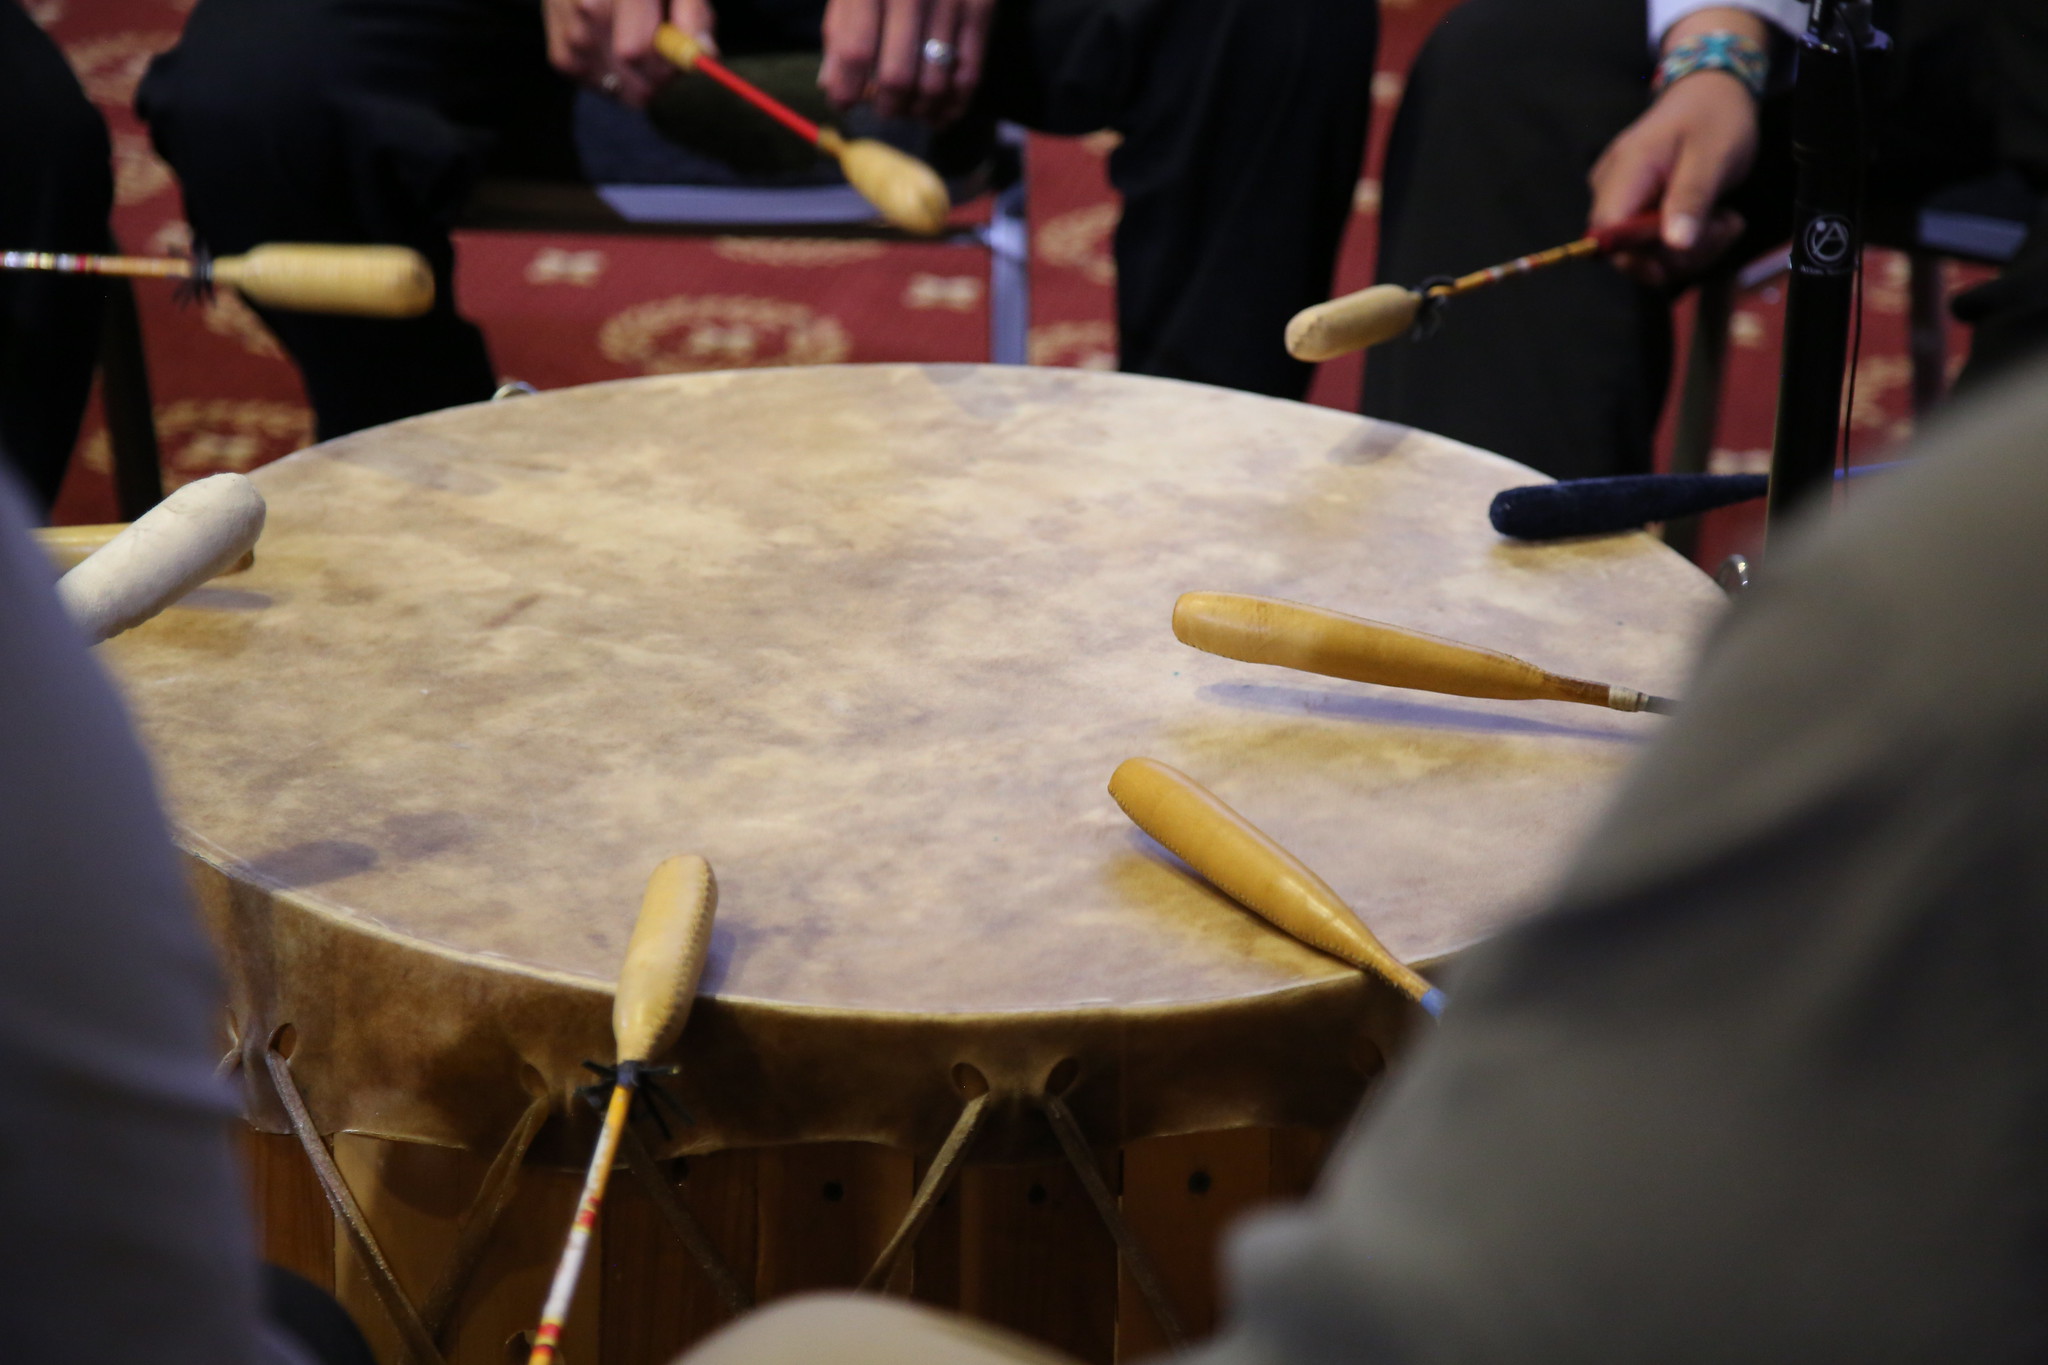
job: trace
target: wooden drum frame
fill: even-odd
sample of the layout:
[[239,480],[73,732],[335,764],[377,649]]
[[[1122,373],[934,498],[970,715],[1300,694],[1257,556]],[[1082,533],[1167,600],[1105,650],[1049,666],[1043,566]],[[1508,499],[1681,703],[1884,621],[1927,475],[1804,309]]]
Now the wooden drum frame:
[[1328,1141],[1413,1018],[1393,992],[1279,935],[1196,880],[1125,821],[1103,789],[1118,761],[1145,754],[1186,770],[1316,868],[1406,960],[1435,962],[1491,932],[1538,896],[1658,718],[1549,703],[1503,703],[1390,691],[1240,664],[1180,647],[1168,625],[1177,594],[1207,588],[1300,600],[1501,649],[1555,669],[1670,694],[1720,597],[1701,574],[1646,536],[1523,547],[1487,530],[1487,502],[1530,471],[1447,440],[1304,405],[1135,376],[969,366],[743,371],[631,381],[437,413],[314,447],[257,472],[271,518],[254,567],[107,647],[160,767],[200,902],[227,961],[232,1053],[249,1105],[251,1166],[271,1256],[339,1289],[385,1359],[498,1364],[533,1324],[596,1126],[576,1092],[610,1056],[609,994],[646,874],[670,853],[705,855],[722,887],[710,966],[666,1088],[690,1120],[637,1124],[564,1349],[574,1364],[661,1362],[751,1300],[864,1281],[1015,1327],[1090,1361],[1130,1358],[1213,1325],[1216,1237],[1238,1211],[1306,1190]]

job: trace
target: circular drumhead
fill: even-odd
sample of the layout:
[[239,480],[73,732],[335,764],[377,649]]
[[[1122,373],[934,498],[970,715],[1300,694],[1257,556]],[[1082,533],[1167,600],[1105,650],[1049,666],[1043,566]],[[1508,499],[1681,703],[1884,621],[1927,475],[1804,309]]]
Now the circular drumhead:
[[718,373],[629,381],[438,413],[317,446],[259,471],[271,518],[251,573],[222,581],[109,647],[156,757],[186,846],[245,880],[379,934],[519,972],[606,986],[616,975],[645,877],[668,854],[703,854],[721,884],[709,990],[722,999],[935,1014],[1183,1004],[1279,992],[1349,972],[1233,907],[1132,829],[1104,790],[1118,761],[1145,754],[1187,770],[1320,872],[1403,957],[1432,959],[1485,935],[1536,898],[1660,719],[1559,704],[1502,703],[1392,691],[1213,658],[1177,644],[1168,623],[1178,593],[1202,588],[1280,596],[1490,646],[1560,671],[1670,695],[1719,596],[1699,572],[1643,535],[1538,547],[1499,540],[1485,520],[1491,495],[1533,476],[1519,465],[1441,439],[1327,410],[1181,383],[1081,372],[966,366],[889,366]]

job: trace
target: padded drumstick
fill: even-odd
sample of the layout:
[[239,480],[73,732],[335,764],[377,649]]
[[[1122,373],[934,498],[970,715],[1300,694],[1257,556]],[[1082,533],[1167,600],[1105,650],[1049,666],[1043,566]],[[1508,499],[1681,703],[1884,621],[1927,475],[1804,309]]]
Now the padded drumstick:
[[1658,214],[1648,213],[1613,224],[1569,243],[1530,254],[1456,278],[1412,289],[1392,284],[1378,285],[1312,306],[1295,315],[1285,330],[1287,352],[1299,360],[1319,362],[1378,345],[1412,331],[1426,305],[1571,260],[1602,255],[1656,241],[1660,231]]
[[[78,524],[36,528],[34,534],[39,546],[59,571],[67,571],[109,543],[133,523],[108,523]],[[222,571],[222,576],[241,573],[254,565],[253,550]]]
[[848,140],[835,130],[811,122],[710,56],[695,38],[670,24],[658,28],[654,47],[667,60],[683,70],[700,71],[838,161],[847,180],[892,225],[923,236],[942,232],[951,208],[950,196],[937,174],[921,160],[873,138]]
[[1298,940],[1361,969],[1376,973],[1435,1015],[1442,1013],[1444,994],[1385,948],[1340,896],[1305,865],[1191,777],[1165,764],[1143,757],[1124,760],[1109,780],[1109,793],[1134,823],[1229,897]]
[[261,495],[247,477],[226,472],[201,479],[176,491],[58,579],[56,591],[67,612],[91,641],[98,642],[142,623],[250,553],[263,529],[267,509]]
[[397,318],[417,317],[432,308],[436,286],[426,259],[409,247],[383,245],[283,244],[261,245],[242,255],[213,258],[143,257],[0,251],[0,269],[192,280],[203,288],[215,284],[230,284],[252,302],[291,311]]
[[1673,712],[1673,701],[1617,686],[1554,674],[1512,656],[1391,625],[1276,599],[1228,593],[1185,593],[1175,604],[1172,621],[1175,636],[1189,646],[1220,656],[1378,685],[1494,699],[1568,701],[1626,711]]
[[[1768,475],[1648,474],[1577,479],[1508,489],[1496,495],[1489,508],[1490,523],[1500,534],[1526,540],[1543,540],[1628,531],[1765,496],[1768,490]],[[1893,467],[1903,461],[1887,461],[1836,471],[1837,480],[1855,478]]]
[[1663,475],[1652,474],[1581,479],[1507,489],[1496,495],[1489,506],[1489,520],[1499,534],[1525,540],[1544,540],[1636,530],[1653,522],[1667,521],[1766,496],[1769,480],[1765,474],[1711,475],[1707,474]]
[[716,902],[716,884],[709,865],[699,856],[676,856],[663,861],[649,879],[615,994],[613,1025],[618,1063],[614,1087],[582,1194],[548,1294],[527,1365],[545,1365],[554,1358],[643,1065],[673,1044],[686,1022],[707,957]]

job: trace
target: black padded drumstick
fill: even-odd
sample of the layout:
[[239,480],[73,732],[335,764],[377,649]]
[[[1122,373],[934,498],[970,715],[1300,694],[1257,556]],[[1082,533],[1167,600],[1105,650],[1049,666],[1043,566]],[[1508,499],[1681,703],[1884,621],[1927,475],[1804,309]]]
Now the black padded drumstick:
[[[1651,523],[1669,521],[1766,496],[1769,476],[1758,474],[1652,474],[1588,478],[1512,488],[1495,495],[1488,516],[1496,532],[1522,540],[1545,540],[1637,530]],[[1899,460],[1859,466],[1836,474],[1837,479],[1860,476],[1895,467]]]
[[1769,479],[1765,474],[1651,474],[1580,479],[1512,488],[1495,495],[1488,516],[1496,532],[1522,540],[1545,540],[1637,530],[1648,524],[1675,519],[1766,496]]

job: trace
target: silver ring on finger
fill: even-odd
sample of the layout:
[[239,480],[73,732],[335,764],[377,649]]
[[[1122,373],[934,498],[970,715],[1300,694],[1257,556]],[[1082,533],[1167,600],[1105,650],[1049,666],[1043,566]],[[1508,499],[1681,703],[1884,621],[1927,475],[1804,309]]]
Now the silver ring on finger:
[[924,43],[921,50],[922,59],[925,64],[942,69],[952,68],[956,61],[956,50],[953,45],[937,38],[928,38]]
[[623,79],[617,71],[607,71],[601,79],[600,84],[602,90],[609,95],[617,95],[623,87]]

